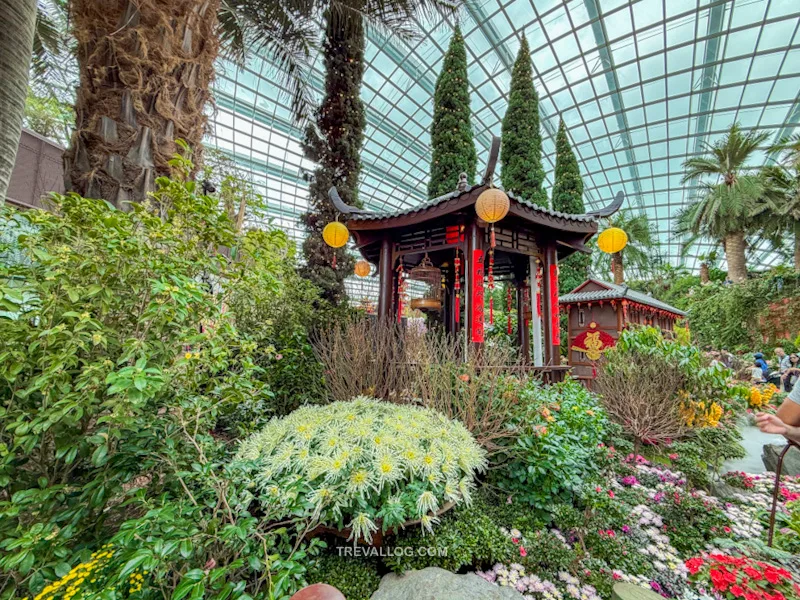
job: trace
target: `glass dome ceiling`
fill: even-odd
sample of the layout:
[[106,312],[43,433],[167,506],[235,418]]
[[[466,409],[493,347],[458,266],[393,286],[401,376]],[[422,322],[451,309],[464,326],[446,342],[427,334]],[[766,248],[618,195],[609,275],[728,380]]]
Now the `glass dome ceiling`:
[[[693,197],[693,184],[681,185],[683,160],[702,151],[702,143],[716,139],[733,123],[769,132],[771,143],[793,132],[800,122],[800,3],[796,0],[742,0],[705,2],[696,0],[510,0],[466,0],[459,16],[467,47],[475,139],[481,171],[493,135],[500,135],[512,67],[523,32],[528,37],[540,104],[546,189],[552,188],[555,137],[559,116],[564,119],[581,167],[587,210],[605,205],[619,189],[625,191],[627,208],[646,213],[658,233],[662,261],[695,269],[711,245],[700,244],[681,257],[681,241],[672,232],[674,214]],[[369,30],[365,55],[367,64],[361,93],[367,113],[360,196],[368,208],[379,210],[405,207],[425,202],[434,86],[452,30],[447,22],[419,23],[420,38],[409,42]],[[235,158],[268,200],[271,217],[299,241],[304,233],[296,218],[307,209],[307,177],[315,165],[303,157],[299,143],[302,133],[291,121],[288,95],[276,85],[276,72],[268,61],[255,57],[244,70],[225,64],[214,83],[217,109],[211,120],[211,143]],[[763,243],[751,248],[751,266],[764,268],[781,260]],[[321,57],[315,59],[310,81],[320,98],[324,76]],[[351,296],[370,295],[372,284],[351,287]],[[769,157],[760,151],[751,164],[764,164]]]

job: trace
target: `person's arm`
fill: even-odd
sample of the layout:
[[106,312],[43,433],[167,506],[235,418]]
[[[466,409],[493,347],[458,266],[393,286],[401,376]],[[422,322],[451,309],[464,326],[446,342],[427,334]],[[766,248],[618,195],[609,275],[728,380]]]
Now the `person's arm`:
[[764,413],[758,413],[756,416],[756,424],[762,432],[767,433],[781,435],[793,442],[800,443],[800,427],[788,425],[776,415]]
[[778,409],[776,415],[782,422],[791,426],[796,426],[800,425],[800,385],[796,385]]

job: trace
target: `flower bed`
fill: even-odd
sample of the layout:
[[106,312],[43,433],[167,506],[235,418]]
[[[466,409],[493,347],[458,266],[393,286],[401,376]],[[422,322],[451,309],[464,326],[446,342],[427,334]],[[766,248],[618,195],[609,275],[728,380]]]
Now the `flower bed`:
[[[590,600],[609,598],[614,582],[627,582],[655,591],[664,597],[685,600],[740,598],[744,600],[784,600],[800,597],[800,573],[792,580],[791,558],[788,553],[774,550],[768,559],[763,553],[766,530],[767,509],[771,501],[772,474],[729,473],[724,480],[737,484],[741,491],[726,500],[689,487],[683,474],[639,456],[631,455],[620,460],[606,480],[584,488],[574,506],[556,506],[553,511],[553,527],[532,533],[512,530],[506,532],[519,550],[519,563],[493,565],[491,569],[479,571],[478,575],[498,585],[513,587],[528,597],[552,600]],[[790,526],[792,515],[800,513],[800,478],[786,478],[781,489],[778,515]],[[531,557],[541,536],[558,536],[569,555],[550,565],[547,556]]]

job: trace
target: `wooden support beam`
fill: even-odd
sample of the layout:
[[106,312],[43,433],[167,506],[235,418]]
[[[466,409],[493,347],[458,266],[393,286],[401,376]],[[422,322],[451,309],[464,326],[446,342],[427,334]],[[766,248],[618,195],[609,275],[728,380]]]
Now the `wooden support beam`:
[[393,284],[394,280],[392,250],[391,240],[385,236],[381,241],[380,257],[378,266],[379,282],[378,316],[380,320],[389,320],[391,317],[391,311],[393,295]]

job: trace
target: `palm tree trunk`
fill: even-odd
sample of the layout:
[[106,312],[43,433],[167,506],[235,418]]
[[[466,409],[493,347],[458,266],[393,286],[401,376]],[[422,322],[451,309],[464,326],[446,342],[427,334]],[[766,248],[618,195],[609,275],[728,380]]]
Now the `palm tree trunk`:
[[702,262],[700,266],[700,270],[699,274],[700,280],[701,285],[707,285],[710,281],[710,271],[709,266],[707,262]]
[[106,199],[121,208],[126,201],[143,201],[154,188],[155,178],[171,174],[168,162],[176,150],[175,139],[183,139],[195,152],[195,161],[199,162],[206,121],[204,109],[209,97],[219,45],[217,33],[219,0],[74,0],[71,8],[76,40],[80,79],[76,100],[76,128],[65,158],[66,188],[85,196]]
[[795,221],[794,226],[794,268],[796,272],[800,272],[800,221]]
[[746,281],[747,277],[747,269],[745,252],[746,248],[745,236],[743,232],[735,232],[728,234],[725,238],[724,247],[728,264],[728,275],[730,280],[734,283],[741,283]]
[[28,80],[37,12],[37,0],[0,0],[0,22],[4,26],[0,38],[0,105],[0,204],[5,202],[8,186],[15,162],[20,136],[28,85]]
[[615,284],[620,285],[624,283],[624,270],[622,252],[617,252],[611,255],[612,270]]

